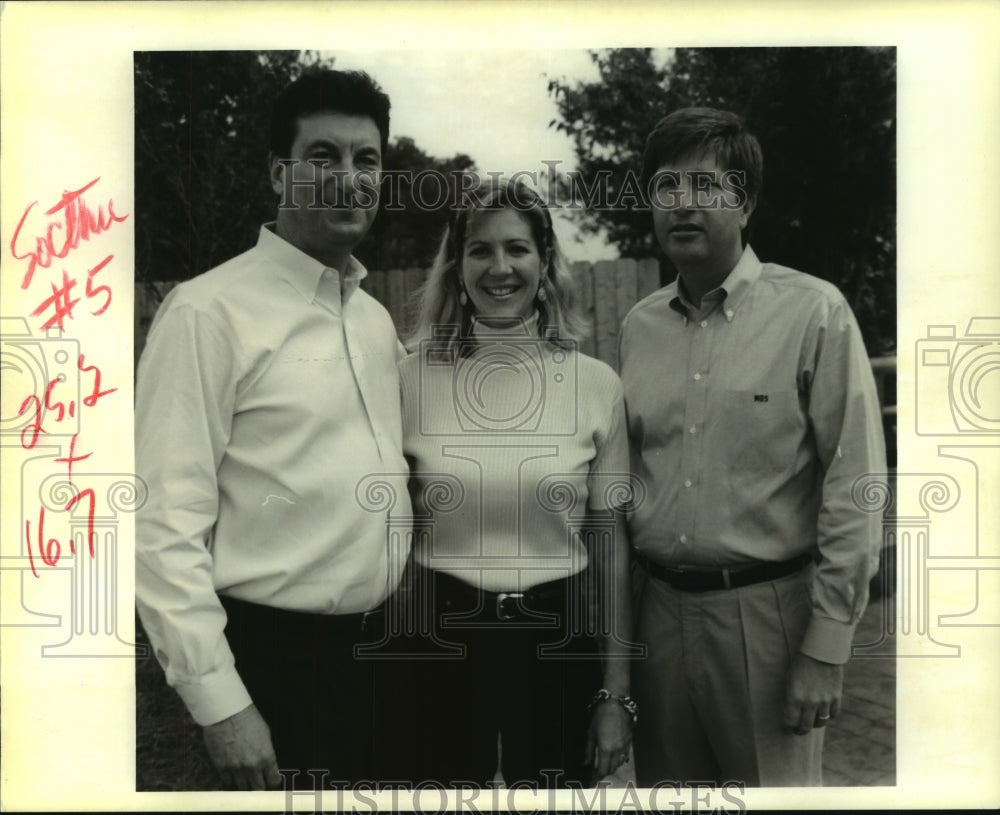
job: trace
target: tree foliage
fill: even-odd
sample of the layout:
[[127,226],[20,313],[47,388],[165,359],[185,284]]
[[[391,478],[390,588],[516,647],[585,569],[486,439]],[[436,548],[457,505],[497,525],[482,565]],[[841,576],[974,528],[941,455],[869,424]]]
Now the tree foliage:
[[[386,269],[427,268],[431,264],[450,214],[449,204],[455,200],[458,180],[455,174],[474,171],[476,163],[468,156],[460,153],[449,159],[438,159],[427,154],[409,137],[400,136],[391,143],[383,166],[386,173],[382,189],[381,210],[371,230],[355,253],[369,268]],[[441,206],[428,206],[442,200],[446,203]],[[420,177],[421,173],[427,174],[423,181]]]
[[[309,66],[333,67],[333,62],[308,51],[206,51],[198,52],[140,52],[135,54],[135,163],[136,279],[140,282],[184,280],[209,269],[254,245],[260,224],[274,219],[277,200],[269,184],[267,159],[270,112],[274,97]],[[402,210],[381,211],[370,234],[355,253],[369,268],[404,268],[423,264],[432,256],[448,212],[423,212],[413,206],[408,185],[399,184]],[[393,139],[382,161],[386,169],[438,170],[443,173],[473,168],[473,160],[464,155],[439,160],[424,153],[409,137]]]
[[[765,160],[764,190],[750,227],[750,240],[761,259],[788,265],[833,282],[845,294],[859,320],[870,354],[884,353],[895,345],[895,175],[895,48],[854,47],[785,47],[777,48],[678,48],[664,65],[647,49],[616,49],[591,53],[599,74],[598,82],[549,81],[560,116],[552,125],[572,137],[581,174],[588,178],[606,170],[620,186],[628,171],[639,172],[645,137],[661,117],[682,106],[709,106],[729,109],[743,116],[762,144]],[[650,213],[622,207],[578,212],[581,228],[592,233],[604,229],[624,257],[647,257],[660,252],[652,235]],[[664,258],[665,279],[673,274]]]

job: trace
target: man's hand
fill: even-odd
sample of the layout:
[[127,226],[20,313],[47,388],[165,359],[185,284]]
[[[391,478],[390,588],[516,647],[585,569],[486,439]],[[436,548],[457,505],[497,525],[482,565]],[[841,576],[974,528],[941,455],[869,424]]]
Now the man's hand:
[[804,735],[814,727],[823,727],[839,714],[843,681],[843,666],[819,661],[798,652],[793,659],[789,670],[783,719],[783,725],[799,735]]
[[210,757],[227,788],[242,790],[266,790],[280,787],[282,780],[271,741],[269,728],[253,704],[240,712],[222,721],[203,728],[206,746]]
[[628,760],[631,738],[631,720],[629,714],[616,702],[612,700],[598,704],[593,711],[589,727],[585,751],[585,761],[594,767],[593,781],[595,782],[612,773]]

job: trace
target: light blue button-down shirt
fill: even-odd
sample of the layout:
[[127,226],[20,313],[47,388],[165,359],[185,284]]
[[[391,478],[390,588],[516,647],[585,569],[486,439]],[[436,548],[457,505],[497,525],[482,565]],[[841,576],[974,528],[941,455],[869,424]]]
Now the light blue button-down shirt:
[[633,471],[647,486],[647,497],[629,522],[635,548],[655,562],[674,567],[728,568],[789,559],[801,554],[819,552],[819,561],[812,587],[813,616],[801,651],[826,662],[846,662],[855,625],[866,607],[869,581],[881,539],[881,517],[860,510],[850,493],[858,475],[886,472],[881,415],[871,368],[855,318],[841,294],[829,283],[775,264],[762,264],[748,246],[716,296],[708,296],[697,313],[684,303],[676,281],[638,303],[623,323],[620,352]]

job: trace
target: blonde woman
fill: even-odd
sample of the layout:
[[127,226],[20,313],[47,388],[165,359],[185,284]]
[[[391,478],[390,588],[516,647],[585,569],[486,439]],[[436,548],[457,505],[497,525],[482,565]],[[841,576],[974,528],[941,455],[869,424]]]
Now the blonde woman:
[[418,519],[412,565],[414,602],[431,624],[423,659],[410,661],[411,703],[419,739],[411,745],[412,775],[444,782],[489,783],[499,764],[505,782],[551,787],[597,780],[628,760],[635,706],[629,696],[627,542],[620,506],[629,495],[628,458],[621,383],[610,367],[575,350],[581,324],[572,302],[573,285],[554,234],[551,215],[537,195],[522,184],[494,181],[469,194],[453,216],[424,289],[410,355],[401,364],[405,452],[412,468],[411,487]]

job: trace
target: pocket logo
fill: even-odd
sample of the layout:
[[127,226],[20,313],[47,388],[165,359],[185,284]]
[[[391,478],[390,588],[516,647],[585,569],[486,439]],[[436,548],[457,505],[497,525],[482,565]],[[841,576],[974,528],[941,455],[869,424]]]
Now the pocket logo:
[[764,403],[768,402],[768,394],[754,394],[754,402],[760,403]]

